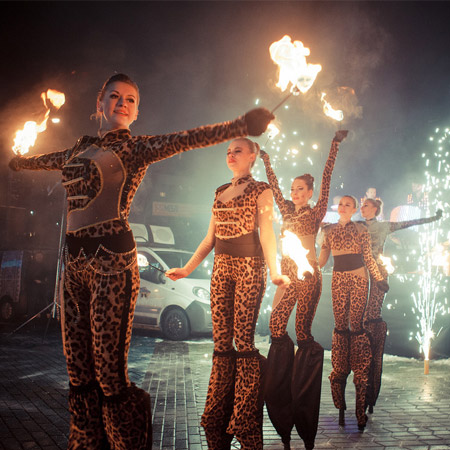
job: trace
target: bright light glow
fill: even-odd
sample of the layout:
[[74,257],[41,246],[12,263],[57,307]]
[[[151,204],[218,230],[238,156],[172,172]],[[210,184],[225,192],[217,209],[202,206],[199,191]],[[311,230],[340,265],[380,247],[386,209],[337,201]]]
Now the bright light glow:
[[307,258],[308,250],[304,248],[299,238],[293,233],[288,230],[284,230],[283,235],[281,239],[282,247],[282,251],[283,255],[287,256],[295,262],[297,266],[297,275],[298,279],[303,280],[304,278],[304,273],[308,272],[312,274],[314,273],[314,269],[309,262]]
[[65,103],[65,95],[58,91],[52,89],[48,89],[47,92],[42,92],[41,95],[46,110],[44,118],[40,124],[33,121],[26,121],[22,130],[17,130],[12,149],[15,154],[22,155],[29,152],[29,148],[34,145],[38,134],[46,130],[50,112],[50,108],[47,103],[47,99],[57,110]]
[[322,93],[321,97],[321,101],[324,103],[323,110],[326,116],[327,116],[337,121],[342,121],[344,117],[343,111],[341,110],[335,110],[325,99],[326,93]]
[[284,92],[291,82],[291,92],[298,90],[303,93],[307,92],[313,84],[318,74],[321,70],[321,65],[317,64],[311,64],[306,62],[306,56],[310,56],[310,50],[304,46],[301,41],[296,41],[292,42],[290,36],[285,35],[282,39],[271,44],[269,49],[271,58],[279,67],[279,79],[276,85]]

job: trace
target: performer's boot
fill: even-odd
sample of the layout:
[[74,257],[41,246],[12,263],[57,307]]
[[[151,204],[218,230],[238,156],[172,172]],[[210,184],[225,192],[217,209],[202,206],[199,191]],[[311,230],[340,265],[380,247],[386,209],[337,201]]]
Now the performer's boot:
[[371,344],[368,333],[363,329],[359,331],[350,333],[350,366],[354,373],[354,380],[356,395],[356,407],[355,411],[357,419],[358,427],[361,431],[364,429],[367,421],[367,417],[365,413],[366,405],[366,394],[372,358]]
[[103,418],[108,439],[111,449],[116,450],[151,450],[152,446],[152,432],[150,395],[145,391],[133,385],[132,385],[116,396],[104,396],[103,409]]
[[264,402],[263,389],[266,358],[259,354],[258,350],[246,352],[237,352],[236,369],[235,394],[233,413],[231,417],[227,432],[235,435],[241,445],[242,450],[263,450],[262,424],[263,420],[263,406]]
[[369,408],[369,412],[372,413],[381,388],[382,369],[384,349],[387,331],[387,324],[381,318],[369,320],[366,325],[366,330],[369,332],[371,340],[372,356],[372,362],[370,371],[366,397],[366,404]]
[[332,341],[332,352],[331,356],[332,362],[332,371],[329,377],[333,401],[336,408],[340,410],[340,425],[344,425],[343,414],[346,409],[345,394],[345,390],[348,376],[350,372],[350,348],[349,329],[339,330],[335,328],[333,332]]
[[291,387],[292,371],[294,359],[294,344],[287,333],[281,337],[272,337],[272,343],[269,350],[264,385],[264,398],[269,417],[274,427],[285,445],[290,443],[291,438],[291,431],[294,425],[291,404]]
[[236,351],[234,349],[226,352],[222,352],[214,351],[212,368],[209,383],[205,409],[201,419],[201,424],[205,430],[205,433],[209,449],[220,450],[230,450],[233,435],[227,433],[227,429],[233,410],[235,382]]
[[107,441],[102,418],[102,409],[103,395],[96,381],[89,384],[81,386],[74,386],[70,385],[69,392],[70,429],[68,441],[68,449],[73,450],[80,449],[105,450],[110,448]]
[[295,356],[291,387],[292,395],[292,406],[294,422],[298,433],[304,442],[306,450],[313,449],[318,427],[322,378],[324,349],[319,343],[315,342],[313,336],[312,338],[298,342],[298,348]]

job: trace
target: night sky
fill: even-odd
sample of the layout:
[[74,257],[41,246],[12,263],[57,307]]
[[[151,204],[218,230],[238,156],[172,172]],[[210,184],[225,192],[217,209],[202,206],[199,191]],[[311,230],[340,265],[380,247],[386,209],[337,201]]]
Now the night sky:
[[[274,2],[270,1],[184,2],[3,2],[0,27],[2,72],[0,122],[1,172],[5,173],[15,132],[27,120],[38,120],[44,113],[39,93],[51,87],[66,93],[66,103],[58,114],[62,122],[40,135],[31,155],[71,147],[80,135],[96,133],[96,123],[88,118],[95,112],[95,95],[105,79],[115,72],[125,72],[139,83],[141,94],[140,117],[131,129],[134,134],[159,134],[231,119],[253,108],[256,100],[271,110],[286,94],[275,88],[278,72],[269,55],[269,45],[287,35],[303,42],[311,51],[308,62],[322,64],[322,69],[310,93],[288,100],[289,109],[280,108],[277,112],[278,125],[287,136],[285,146],[291,145],[293,133],[306,144],[294,170],[287,162],[276,167],[277,174],[286,178],[309,171],[319,180],[336,123],[325,117],[321,111],[320,92],[326,91],[337,108],[344,99],[338,95],[338,87],[353,88],[352,106],[361,110],[360,118],[348,113],[341,127],[352,130],[339,155],[333,179],[332,193],[351,193],[360,198],[368,186],[375,186],[384,201],[392,206],[405,203],[413,180],[421,181],[423,161],[420,155],[429,148],[428,137],[436,128],[450,126],[450,2]],[[173,201],[211,204],[213,189],[231,178],[224,159],[226,143],[213,149],[196,150],[151,167],[147,174],[168,173],[186,187]],[[315,154],[309,149],[313,142],[320,146]],[[263,146],[268,139],[263,136],[256,140]],[[313,166],[305,162],[308,155],[315,161]]]

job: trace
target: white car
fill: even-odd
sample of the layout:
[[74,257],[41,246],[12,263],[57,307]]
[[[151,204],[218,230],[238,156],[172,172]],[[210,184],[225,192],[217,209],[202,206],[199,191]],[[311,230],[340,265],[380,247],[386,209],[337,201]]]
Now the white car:
[[170,268],[177,267],[183,267],[192,256],[192,252],[169,248],[146,247],[141,244],[138,248],[138,261],[140,276],[140,289],[135,311],[134,325],[141,327],[153,329],[160,329],[165,337],[172,340],[183,340],[189,337],[191,333],[204,333],[212,331],[212,326],[210,304],[210,292],[211,264],[207,260],[186,278],[173,281],[166,277],[164,272]]

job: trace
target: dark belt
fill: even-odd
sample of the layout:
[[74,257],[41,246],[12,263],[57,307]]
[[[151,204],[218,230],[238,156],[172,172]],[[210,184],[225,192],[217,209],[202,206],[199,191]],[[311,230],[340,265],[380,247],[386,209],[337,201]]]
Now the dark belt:
[[364,266],[364,263],[362,254],[345,254],[333,256],[334,260],[334,265],[333,270],[337,272],[342,272],[354,270]]
[[239,237],[224,240],[216,238],[215,243],[215,254],[227,254],[236,257],[263,257],[263,253],[258,234],[257,232],[252,232]]
[[89,254],[94,255],[99,247],[101,245],[113,252],[118,253],[125,253],[135,249],[135,243],[133,235],[131,231],[128,231],[123,233],[115,234],[109,236],[93,237],[78,237],[68,234],[66,236],[66,244],[69,252],[72,256],[77,257],[82,247],[87,256]]

